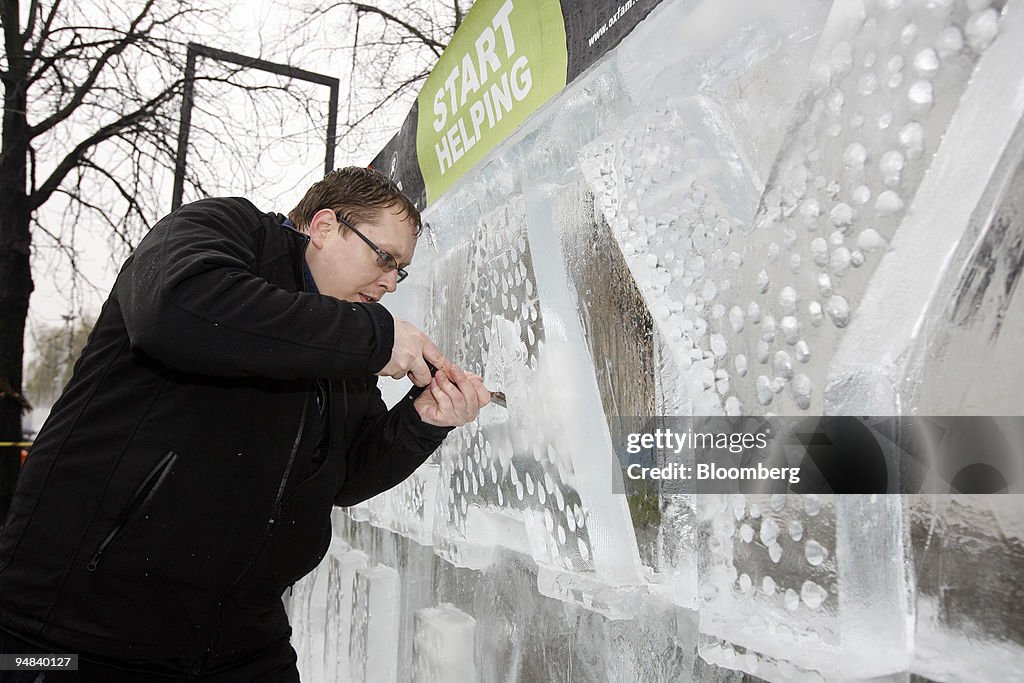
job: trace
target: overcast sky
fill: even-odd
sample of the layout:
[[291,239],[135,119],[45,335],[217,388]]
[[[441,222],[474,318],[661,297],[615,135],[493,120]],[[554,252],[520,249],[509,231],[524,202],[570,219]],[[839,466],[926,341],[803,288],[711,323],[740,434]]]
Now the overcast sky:
[[[287,27],[301,5],[300,1],[238,0],[230,11],[230,19],[222,24],[201,28],[196,35],[183,38],[218,48],[251,55],[261,54],[267,60],[281,62],[286,48],[300,43],[301,58],[293,66],[341,78],[343,94],[347,75],[339,72],[346,67],[345,59],[336,59],[334,63],[327,63],[327,52],[315,48],[330,45],[344,46],[350,44],[349,14],[336,12],[316,26],[317,35],[302,42],[287,33]],[[89,284],[73,289],[68,259],[56,257],[52,250],[37,248],[33,262],[35,286],[30,305],[29,325],[62,324],[73,299],[84,303],[84,311],[97,314],[110,289],[121,259],[112,259],[110,246],[103,230],[81,239],[84,229],[78,235],[81,246],[78,265]],[[294,144],[283,143],[261,159],[262,167],[255,172],[261,180],[258,191],[245,193],[262,209],[288,212],[309,184],[323,176],[324,150],[323,142]],[[349,154],[340,151],[335,165],[367,164],[386,140]],[[222,174],[213,169],[221,186],[214,189],[214,194],[240,194],[240,190],[232,186],[230,168],[225,168]],[[310,85],[309,89],[326,103],[327,87]],[[214,164],[229,163],[218,159],[217,150],[206,150],[205,155],[215,159]],[[247,132],[244,123],[239,121],[235,135],[244,138]],[[309,126],[308,119],[299,111],[295,125]],[[32,355],[32,334],[26,336],[27,355]],[[164,192],[170,209],[171,187],[169,183]],[[51,204],[42,210],[57,213]]]

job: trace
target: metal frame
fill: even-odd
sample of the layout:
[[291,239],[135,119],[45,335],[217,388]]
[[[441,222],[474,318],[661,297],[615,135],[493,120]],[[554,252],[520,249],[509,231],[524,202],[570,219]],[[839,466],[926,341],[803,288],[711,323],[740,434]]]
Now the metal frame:
[[330,96],[328,117],[325,165],[325,174],[333,169],[339,94],[339,79],[312,72],[190,42],[187,47],[187,60],[184,78],[184,87],[180,118],[180,123],[175,164],[175,174],[172,201],[172,210],[177,209],[182,203],[188,140],[191,126],[191,118],[194,96],[194,84],[197,58],[200,56],[249,68],[257,69],[289,78],[302,80],[330,87]]

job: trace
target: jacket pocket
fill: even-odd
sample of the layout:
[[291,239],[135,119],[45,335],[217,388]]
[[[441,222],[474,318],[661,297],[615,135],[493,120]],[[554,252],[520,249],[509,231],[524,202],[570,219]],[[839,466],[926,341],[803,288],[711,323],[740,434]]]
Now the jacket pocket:
[[162,485],[178,457],[175,452],[170,451],[162,458],[146,477],[132,496],[120,520],[111,530],[97,548],[92,557],[86,566],[89,571],[96,571],[105,552],[114,541],[137,519],[139,514],[153,498]]

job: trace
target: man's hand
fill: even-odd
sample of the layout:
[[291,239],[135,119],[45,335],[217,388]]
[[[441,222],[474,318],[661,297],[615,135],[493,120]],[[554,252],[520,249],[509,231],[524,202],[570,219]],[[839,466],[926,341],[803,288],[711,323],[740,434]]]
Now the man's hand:
[[403,319],[394,317],[394,343],[391,357],[388,363],[376,374],[380,376],[389,376],[395,379],[401,379],[407,376],[417,386],[425,386],[431,382],[431,372],[427,362],[438,368],[448,367],[449,363],[444,355],[425,333]]
[[423,421],[434,426],[447,427],[456,427],[461,426],[475,419],[481,407],[489,403],[491,394],[479,376],[467,373],[457,366],[451,365],[444,369],[437,370],[426,389],[414,402],[414,406]]

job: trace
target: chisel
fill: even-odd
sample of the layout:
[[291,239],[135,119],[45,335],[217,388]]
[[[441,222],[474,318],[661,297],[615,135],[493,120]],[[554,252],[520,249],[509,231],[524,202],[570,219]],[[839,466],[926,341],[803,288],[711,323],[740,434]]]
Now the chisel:
[[[500,406],[507,409],[507,403],[505,393],[501,391],[490,391],[490,403]],[[410,398],[416,398],[424,391],[426,387],[415,387],[415,385],[410,394]],[[432,376],[437,373],[437,368],[428,362],[427,364]],[[410,371],[409,376],[410,381],[412,378],[412,373]]]

